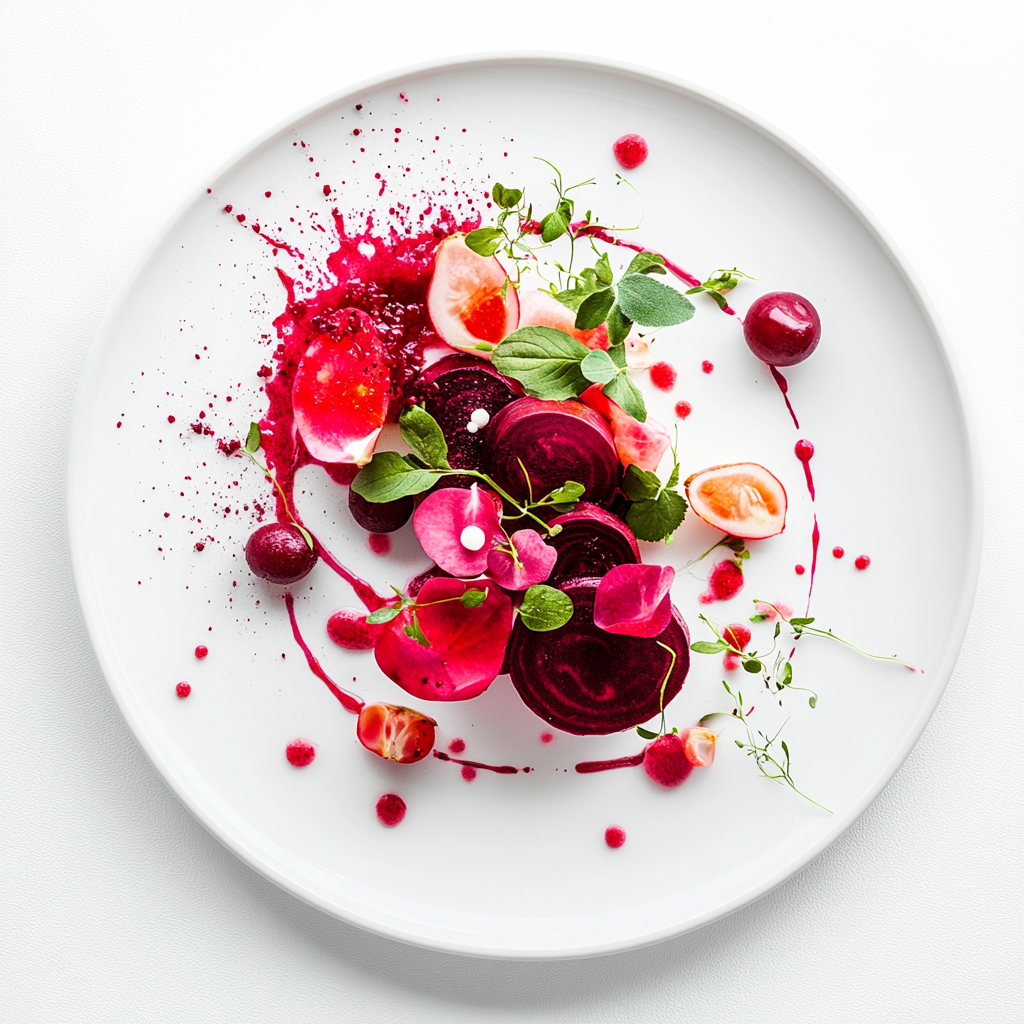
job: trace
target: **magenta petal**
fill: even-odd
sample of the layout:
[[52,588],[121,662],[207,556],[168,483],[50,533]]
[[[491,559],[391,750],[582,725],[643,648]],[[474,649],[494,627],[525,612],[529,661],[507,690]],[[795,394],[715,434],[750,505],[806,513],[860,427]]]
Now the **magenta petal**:
[[521,564],[517,565],[512,556],[500,548],[493,548],[487,556],[487,575],[504,588],[511,590],[523,590],[548,579],[557,559],[557,550],[546,543],[539,533],[530,529],[523,529],[512,534],[510,539],[514,546]]
[[636,564],[615,566],[604,577],[597,588],[594,607],[594,622],[600,628],[608,632],[639,637],[656,637],[668,626],[672,614],[670,590],[675,577],[675,570],[667,566]]
[[[444,488],[429,495],[416,510],[413,517],[414,530],[424,551],[441,569],[460,577],[474,577],[480,575],[487,566],[488,554],[496,536],[502,536],[500,526],[500,498],[474,484],[469,489],[457,488]],[[479,527],[484,532],[485,542],[479,550],[472,550],[462,544],[463,531],[469,526]]]

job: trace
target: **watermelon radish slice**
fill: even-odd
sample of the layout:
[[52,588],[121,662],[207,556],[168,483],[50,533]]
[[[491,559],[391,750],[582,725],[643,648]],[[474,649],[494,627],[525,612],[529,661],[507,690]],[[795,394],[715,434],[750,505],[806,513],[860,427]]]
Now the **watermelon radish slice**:
[[389,405],[389,365],[384,346],[367,314],[357,309],[346,309],[337,316],[339,326],[331,332],[320,335],[308,348],[299,362],[292,388],[292,401],[297,429],[311,455],[322,462],[364,465],[370,461],[375,443],[386,418]]
[[781,482],[763,466],[753,463],[739,463],[712,467],[691,475],[685,482],[686,497],[693,512],[710,525],[734,536],[746,539],[764,539],[784,532],[787,507],[787,494]]
[[513,629],[506,655],[506,668],[520,696],[532,711],[552,726],[575,735],[607,734],[628,729],[655,717],[661,709],[660,689],[671,664],[671,654],[658,644],[658,640],[676,652],[677,659],[665,687],[664,702],[666,706],[679,693],[689,669],[689,633],[678,611],[672,608],[672,617],[664,631],[654,639],[610,633],[596,626],[592,617],[599,578],[579,578],[565,582],[560,588],[572,598],[575,614],[564,626],[550,632],[533,632],[517,621]]
[[603,418],[585,405],[574,401],[549,401],[524,396],[504,407],[495,417],[488,428],[491,432],[491,477],[503,488],[521,501],[529,498],[529,490],[523,468],[527,471],[534,498],[538,499],[571,480],[584,486],[583,498],[593,503],[603,503],[611,500],[621,479],[622,470],[609,427]]
[[607,327],[603,324],[596,328],[581,331],[575,327],[576,314],[557,300],[550,292],[537,290],[524,290],[519,293],[520,312],[519,327],[532,326],[545,326],[562,331],[592,349],[608,350]]
[[640,563],[640,555],[636,539],[627,525],[618,517],[591,503],[581,502],[574,510],[551,520],[551,526],[561,526],[561,531],[548,542],[557,550],[557,558],[549,580],[550,585],[556,586],[558,581],[578,577],[603,577],[616,565]]
[[666,428],[652,417],[641,423],[604,395],[602,385],[594,384],[580,395],[580,400],[609,421],[616,450],[624,467],[633,464],[644,470],[656,471],[662,458],[671,444],[671,438]]
[[437,334],[451,347],[464,351],[479,351],[483,358],[488,358],[489,346],[494,347],[508,334],[517,328],[519,321],[519,299],[516,291],[496,257],[481,257],[466,246],[464,234],[454,234],[442,241],[436,253],[434,273],[427,297],[428,311]]

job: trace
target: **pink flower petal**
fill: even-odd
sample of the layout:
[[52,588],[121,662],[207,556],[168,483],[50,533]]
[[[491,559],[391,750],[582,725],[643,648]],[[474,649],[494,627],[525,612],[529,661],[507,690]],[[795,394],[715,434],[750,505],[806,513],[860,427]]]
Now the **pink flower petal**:
[[[500,526],[501,501],[496,496],[474,484],[469,489],[457,488],[444,488],[431,493],[417,508],[413,517],[414,529],[424,551],[442,569],[460,577],[476,577],[486,569],[488,555],[496,537],[503,537]],[[484,533],[484,544],[478,549],[472,549],[463,544],[463,534],[467,527],[479,527]]]
[[487,563],[487,575],[502,587],[511,590],[522,590],[548,579],[557,559],[557,549],[545,543],[539,533],[531,529],[523,529],[512,534],[510,538],[518,556],[519,564],[506,551],[496,547],[489,552]]
[[658,422],[649,418],[642,424],[626,412],[614,402],[604,396],[602,386],[595,383],[580,395],[580,400],[609,421],[614,443],[621,462],[625,466],[633,464],[644,470],[655,471],[671,443],[671,438],[666,428]]
[[594,608],[594,622],[600,628],[613,633],[642,637],[657,637],[669,624],[672,614],[670,590],[675,577],[675,570],[668,566],[628,564],[614,567],[602,579],[596,592]]
[[471,699],[484,691],[501,670],[506,644],[512,628],[512,605],[508,597],[496,586],[487,587],[487,581],[470,582],[444,577],[428,580],[419,592],[417,603],[425,604],[459,596],[471,589],[488,588],[487,599],[477,608],[467,608],[458,600],[419,608],[416,613],[418,625],[432,646],[425,647],[404,633],[404,627],[412,623],[412,612],[407,609],[388,624],[375,645],[375,657],[378,665],[385,674],[410,694],[422,700],[450,701]]

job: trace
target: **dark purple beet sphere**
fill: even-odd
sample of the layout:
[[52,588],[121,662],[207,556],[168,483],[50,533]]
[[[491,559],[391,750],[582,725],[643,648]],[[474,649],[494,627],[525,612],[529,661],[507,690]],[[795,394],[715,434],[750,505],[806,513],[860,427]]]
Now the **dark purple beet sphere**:
[[350,488],[348,501],[350,511],[354,519],[363,529],[373,533],[388,533],[396,531],[406,523],[412,514],[414,506],[413,496],[408,496],[384,503],[370,502]]
[[812,353],[819,343],[821,332],[820,318],[813,305],[800,295],[790,292],[772,292],[755,299],[748,312],[743,325],[745,339],[753,354],[770,366],[785,367],[800,363]]
[[292,524],[272,523],[260,527],[250,536],[245,549],[246,561],[254,574],[273,583],[285,585],[299,581],[311,571],[318,559],[318,553],[309,547],[299,529]]

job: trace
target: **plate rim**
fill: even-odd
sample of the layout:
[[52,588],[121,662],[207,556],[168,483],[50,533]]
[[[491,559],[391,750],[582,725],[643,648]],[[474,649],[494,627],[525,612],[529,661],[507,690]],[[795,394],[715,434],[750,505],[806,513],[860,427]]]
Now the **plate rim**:
[[[504,960],[560,960],[614,954],[648,946],[693,931],[746,907],[800,872],[838,840],[878,798],[921,738],[951,679],[969,625],[979,578],[983,535],[983,491],[980,454],[969,393],[948,335],[931,300],[908,260],[859,197],[819,159],[767,120],[705,87],[651,68],[622,61],[554,51],[512,50],[447,56],[382,72],[315,100],[258,135],[205,177],[206,184],[195,184],[139,254],[110,301],[86,355],[70,417],[65,480],[65,525],[76,600],[96,659],[112,698],[134,739],[164,783],[207,832],[253,870],[303,902],[359,928],[402,943],[457,955]],[[853,807],[817,840],[766,878],[708,910],[677,923],[596,941],[550,946],[535,938],[529,947],[522,944],[523,936],[454,936],[450,929],[407,920],[396,924],[394,914],[378,911],[376,917],[326,898],[305,880],[283,870],[216,811],[207,795],[198,793],[152,734],[106,635],[98,602],[89,603],[93,584],[83,517],[75,513],[85,479],[84,423],[93,386],[99,377],[105,341],[125,300],[184,215],[226,174],[280,134],[325,109],[372,90],[447,70],[470,71],[477,67],[524,64],[612,74],[679,93],[733,119],[767,138],[809,171],[850,210],[898,272],[936,342],[954,393],[964,445],[970,494],[966,510],[967,529],[963,584],[934,686],[911,721],[903,740]]]

